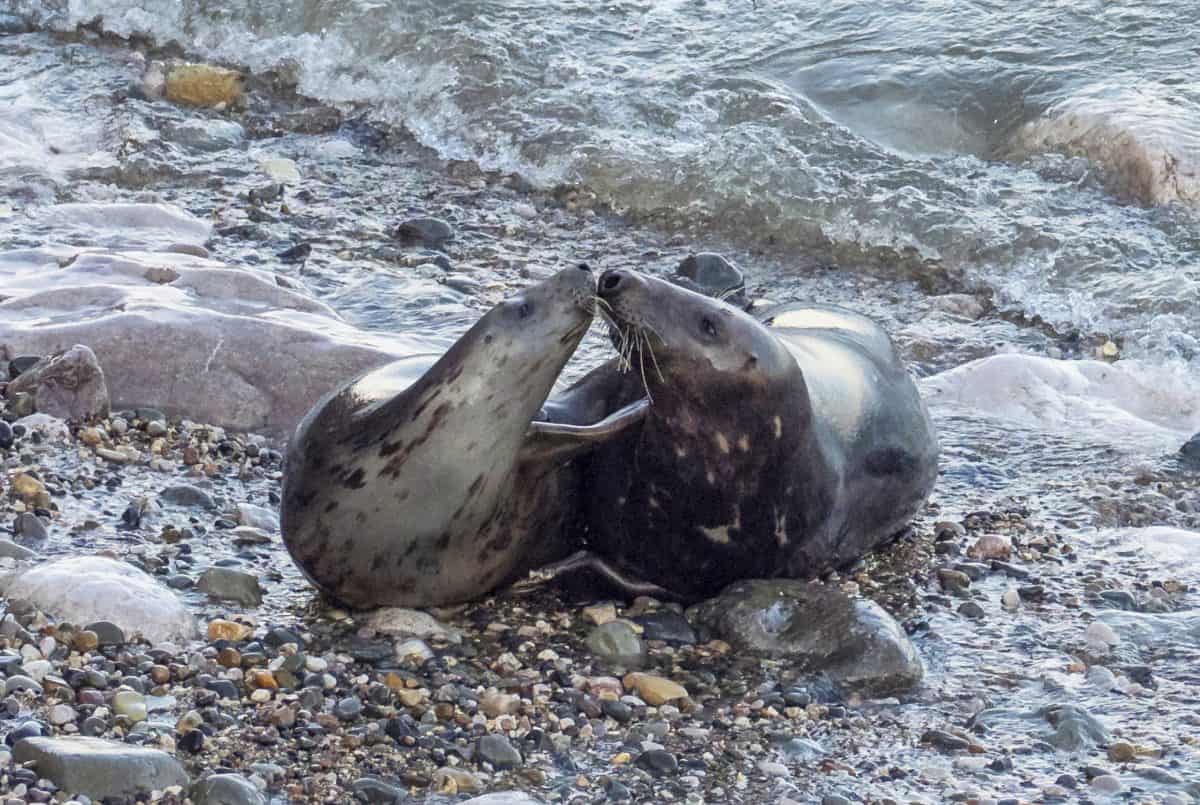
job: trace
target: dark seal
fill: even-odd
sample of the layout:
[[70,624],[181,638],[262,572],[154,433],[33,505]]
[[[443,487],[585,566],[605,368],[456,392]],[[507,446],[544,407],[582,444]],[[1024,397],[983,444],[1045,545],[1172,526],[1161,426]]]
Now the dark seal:
[[737,579],[779,577],[806,578],[851,563],[898,534],[921,508],[937,476],[938,443],[925,405],[888,336],[871,319],[833,306],[786,306],[752,316],[726,303],[632,271],[614,270],[601,275],[598,292],[612,319],[618,347],[633,369],[618,373],[611,364],[598,368],[565,393],[564,400],[576,395],[598,411],[615,410],[648,392],[651,402],[644,422],[605,443],[584,462],[589,547],[611,566],[613,579],[633,577],[689,599],[712,595]]
[[568,405],[551,405],[556,422],[534,422],[562,370],[592,321],[596,278],[585,265],[563,271],[492,308],[443,355],[415,355],[367,373],[320,399],[299,426],[288,448],[281,513],[282,538],[297,565],[314,585],[338,602],[351,607],[444,605],[478,598],[553,555],[569,536],[579,483],[570,461],[582,450],[605,440],[642,416],[646,406],[639,402],[585,425]]

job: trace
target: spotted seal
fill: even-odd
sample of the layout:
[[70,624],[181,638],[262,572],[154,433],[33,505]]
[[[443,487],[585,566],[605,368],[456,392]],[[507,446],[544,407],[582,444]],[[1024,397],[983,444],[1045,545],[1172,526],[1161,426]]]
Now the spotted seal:
[[714,594],[734,580],[759,577],[810,577],[857,560],[901,531],[927,500],[937,475],[938,443],[930,418],[914,383],[885,332],[867,317],[834,306],[792,305],[751,315],[726,303],[632,271],[614,269],[600,276],[599,296],[611,311],[622,351],[633,362],[633,372],[617,373],[610,364],[596,369],[569,390],[599,410],[614,410],[649,391],[651,409],[642,423],[600,446],[585,462],[584,493],[593,565],[617,581],[641,582],[688,600]]
[[526,289],[490,310],[443,355],[413,355],[369,372],[322,397],[299,424],[287,453],[281,514],[283,542],[306,577],[333,600],[352,607],[445,605],[478,598],[538,563],[550,559],[571,526],[578,480],[568,465],[577,452],[614,435],[645,413],[645,403],[636,401],[587,425],[573,416],[570,406],[549,404],[556,422],[533,421],[592,320],[596,276],[583,264]]

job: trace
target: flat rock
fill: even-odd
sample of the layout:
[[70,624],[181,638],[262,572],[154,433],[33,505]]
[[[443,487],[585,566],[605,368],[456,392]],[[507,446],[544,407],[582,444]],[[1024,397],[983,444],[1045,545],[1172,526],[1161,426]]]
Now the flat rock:
[[100,556],[81,556],[55,560],[32,568],[4,581],[3,592],[7,598],[25,600],[59,620],[81,625],[105,620],[116,625],[127,635],[140,634],[151,642],[185,642],[196,636],[196,625],[192,616],[173,592],[142,571],[126,563]]
[[25,560],[37,556],[35,552],[8,539],[0,539],[0,558],[9,558],[19,560]]
[[194,506],[206,509],[213,509],[216,505],[211,496],[203,490],[191,485],[176,485],[163,489],[159,496],[160,501],[169,504],[183,506]]
[[13,758],[16,763],[34,763],[39,776],[50,779],[58,788],[71,794],[83,794],[93,799],[131,796],[139,792],[158,790],[177,785],[188,785],[188,776],[176,760],[162,751],[90,737],[34,737],[17,742],[13,749]]
[[211,567],[202,574],[196,588],[215,599],[233,601],[246,606],[256,606],[263,601],[263,592],[257,576],[246,572],[224,567]]
[[843,689],[874,697],[910,689],[922,680],[924,669],[916,650],[898,623],[874,602],[850,598],[841,591],[819,583],[783,579],[777,580],[749,580],[733,583],[716,598],[692,608],[688,616],[690,621],[703,623],[738,651],[790,660],[809,673],[825,673]]
[[110,409],[109,394],[104,373],[93,351],[86,346],[76,344],[44,358],[9,384],[8,394],[27,393],[32,394],[34,407],[37,412],[67,420],[80,421],[108,415]]
[[380,634],[396,637],[415,637],[427,640],[439,640],[456,644],[462,642],[462,634],[457,630],[440,622],[425,612],[398,607],[384,607],[372,611],[366,616],[363,626]]
[[506,791],[487,794],[459,802],[458,805],[543,805],[543,800],[538,799],[527,793],[516,791]]
[[[428,355],[430,364],[446,345],[416,336],[371,334],[344,323],[330,307],[295,290],[279,287],[269,275],[179,253],[52,247],[0,252],[0,286],[5,290],[4,315],[0,316],[0,356],[50,354],[86,343],[101,364],[113,406],[119,408],[153,407],[166,414],[234,429],[278,433],[290,432],[320,396],[360,373],[402,357]],[[179,232],[167,226],[134,230],[134,239],[146,248],[181,239]],[[147,359],[150,353],[170,360]]]

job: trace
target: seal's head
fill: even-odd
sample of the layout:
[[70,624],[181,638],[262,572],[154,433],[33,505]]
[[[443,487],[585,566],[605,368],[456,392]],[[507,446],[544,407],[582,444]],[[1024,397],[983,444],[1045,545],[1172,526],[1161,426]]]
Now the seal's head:
[[711,401],[716,386],[759,387],[791,379],[800,372],[792,355],[761,323],[728,303],[690,291],[659,279],[628,270],[608,270],[600,277],[598,294],[614,325],[615,346],[641,371],[652,398],[693,393]]
[[567,360],[575,350],[591,323],[595,304],[595,276],[586,263],[561,271],[543,282],[525,288],[497,305],[487,313],[460,340],[450,352],[470,352],[479,378],[491,372],[503,372],[510,376],[514,370],[522,374],[521,380],[533,383],[547,393]]

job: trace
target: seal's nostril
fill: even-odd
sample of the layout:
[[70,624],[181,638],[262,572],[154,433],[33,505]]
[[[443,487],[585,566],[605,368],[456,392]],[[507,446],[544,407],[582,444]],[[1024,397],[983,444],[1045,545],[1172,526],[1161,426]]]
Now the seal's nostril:
[[609,272],[603,278],[601,283],[603,290],[614,290],[621,283],[621,277],[619,273],[613,272]]
[[586,272],[591,272],[590,266],[586,263],[581,263],[576,267],[579,269]]

